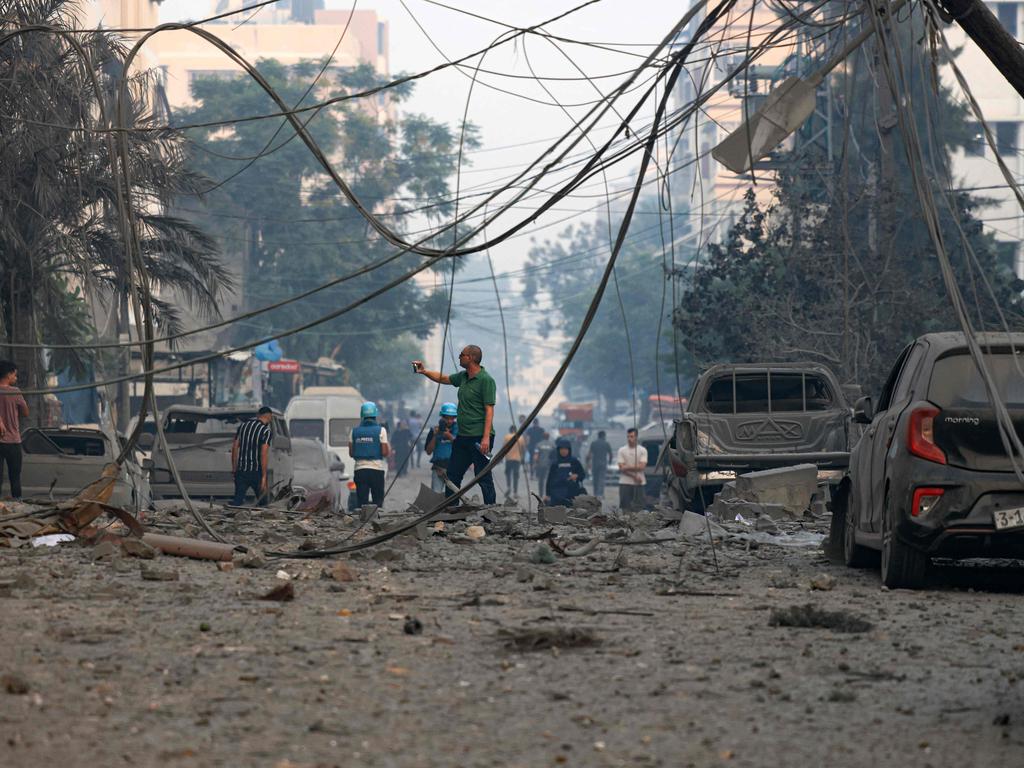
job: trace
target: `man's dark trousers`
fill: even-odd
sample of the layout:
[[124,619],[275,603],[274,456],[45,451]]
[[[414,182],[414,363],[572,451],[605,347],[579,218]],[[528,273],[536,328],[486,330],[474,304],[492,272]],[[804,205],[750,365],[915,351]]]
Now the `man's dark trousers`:
[[[483,438],[470,436],[456,435],[452,445],[452,454],[447,472],[448,477],[455,486],[460,487],[463,477],[471,465],[474,470],[473,475],[479,474],[489,461],[476,446]],[[484,504],[496,504],[496,491],[490,471],[480,479],[479,485],[483,495]],[[445,495],[450,497],[454,493],[450,488],[446,488]],[[490,442],[493,447],[494,436],[492,434]]]
[[264,500],[260,489],[262,478],[261,471],[239,471],[235,472],[234,479],[235,491],[232,506],[241,506],[245,501],[248,490],[252,488],[255,498],[255,505],[258,506],[262,505]]
[[360,507],[371,502],[379,507],[383,505],[385,493],[385,472],[381,470],[365,468],[355,470],[354,475],[358,503]]
[[0,489],[2,489],[3,483],[2,473],[6,462],[13,499],[20,499],[22,495],[21,481],[22,459],[22,448],[20,443],[0,443]]

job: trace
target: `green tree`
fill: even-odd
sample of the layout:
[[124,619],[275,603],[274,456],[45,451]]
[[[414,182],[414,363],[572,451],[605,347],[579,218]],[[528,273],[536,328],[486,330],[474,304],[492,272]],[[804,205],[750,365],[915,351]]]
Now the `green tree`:
[[[198,204],[188,206],[198,220],[215,231],[242,277],[241,307],[249,309],[275,302],[371,263],[396,250],[374,232],[337,189],[289,124],[278,118],[189,131],[192,139],[191,167],[217,181]],[[449,180],[456,168],[460,133],[418,114],[398,115],[398,109],[412,91],[409,85],[387,90],[385,95],[346,101],[327,110],[302,114],[312,136],[360,200],[396,230],[416,240],[417,230],[436,225],[452,213]],[[385,359],[401,359],[403,373],[417,340],[426,338],[435,324],[443,319],[446,305],[444,292],[427,292],[416,281],[409,281],[350,313],[281,342],[289,356],[307,360],[329,357],[346,366],[352,380],[368,397],[397,398],[419,383],[413,376],[389,376],[380,368]],[[263,315],[236,328],[231,340],[238,342],[286,329],[345,305],[404,273],[421,257],[405,255],[388,266]],[[191,88],[197,106],[175,116],[180,125],[277,111],[277,107],[254,81],[246,79],[198,78]],[[260,60],[257,68],[288,104],[301,104],[324,62],[306,62],[291,67],[272,60]],[[356,92],[385,82],[370,65],[351,68],[329,67],[311,91],[307,101]],[[468,125],[463,148],[472,150],[478,143],[475,130]],[[269,145],[273,149],[255,162],[250,161]]]
[[[684,275],[685,290],[673,317],[689,351],[701,366],[720,361],[811,360],[832,366],[843,380],[877,389],[900,349],[921,333],[958,328],[940,273],[934,245],[923,220],[897,121],[877,118],[883,111],[866,51],[855,57],[847,73],[834,77],[831,84],[840,116],[830,141],[841,153],[830,162],[824,144],[808,140],[828,127],[812,120],[804,129],[796,151],[782,158],[771,201],[762,205],[748,191],[742,213],[722,243],[710,244],[697,269]],[[1000,329],[997,305],[1013,327],[1021,327],[1021,281],[1016,278],[994,238],[983,230],[975,211],[986,202],[959,191],[948,209],[941,210],[942,233],[962,289],[975,306],[979,325]],[[932,166],[925,170],[941,199],[943,186],[949,186],[951,153],[975,136],[963,105],[931,80],[928,53],[921,48],[919,26],[906,21],[899,38],[918,130],[925,138]],[[980,262],[974,265],[960,235],[961,228]],[[990,282],[996,302],[989,297],[982,279]]]
[[[639,204],[628,238],[617,260],[616,271],[618,289],[611,283],[588,333],[567,374],[567,383],[611,399],[641,397],[660,392],[667,395],[676,394],[677,382],[685,395],[693,374],[689,356],[680,349],[674,351],[671,318],[673,289],[671,284],[669,252],[662,247],[661,235],[669,239],[668,213],[658,211],[658,200],[648,199]],[[546,302],[555,308],[540,324],[540,333],[546,337],[554,331],[569,338],[576,336],[607,262],[610,251],[608,222],[604,219],[567,229],[559,238],[534,245],[529,255],[523,297],[534,307]],[[687,230],[678,225],[674,232],[678,240]],[[682,259],[686,251],[678,251],[676,259]],[[684,212],[676,219],[686,221]]]
[[[124,260],[123,211],[118,195],[136,212],[141,261],[157,295],[170,290],[187,300],[201,317],[214,314],[227,277],[216,257],[215,243],[193,224],[165,213],[175,195],[198,190],[201,180],[185,166],[181,136],[165,130],[128,133],[127,165],[131,175],[131,189],[125,189],[111,160],[114,144],[111,134],[97,131],[111,125],[115,96],[124,75],[125,44],[115,35],[105,32],[75,33],[83,53],[57,33],[35,31],[8,38],[0,47],[0,251],[0,335],[11,344],[79,344],[92,340],[96,324],[83,299],[83,291],[91,295],[119,320],[129,276]],[[0,36],[29,25],[49,25],[61,31],[80,28],[77,3],[64,0],[0,0]],[[128,74],[128,113],[134,127],[148,128],[163,122],[150,105],[155,80],[149,71]],[[21,371],[23,386],[41,387],[47,367],[38,349],[9,348]],[[161,329],[176,330],[179,315],[174,303],[157,299],[156,318]],[[84,352],[74,351],[49,357],[51,371],[70,365],[81,370],[91,359]],[[119,324],[108,324],[115,334]]]

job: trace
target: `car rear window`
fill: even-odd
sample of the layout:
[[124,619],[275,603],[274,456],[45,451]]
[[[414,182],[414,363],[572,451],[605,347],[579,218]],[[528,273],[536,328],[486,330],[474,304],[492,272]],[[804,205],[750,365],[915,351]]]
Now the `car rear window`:
[[[964,349],[937,359],[932,371],[928,392],[928,399],[941,408],[975,408],[988,406],[989,399],[983,380],[972,357]],[[994,380],[999,396],[1007,405],[1024,406],[1024,350],[1020,350],[1015,354],[1008,348],[1003,350],[994,349],[984,354],[985,363]]]
[[705,411],[712,413],[752,413],[818,411],[828,410],[834,407],[835,399],[830,386],[824,378],[816,374],[795,372],[766,373],[742,373],[722,375],[711,382],[705,397]]
[[37,430],[29,430],[24,436],[22,442],[22,448],[25,453],[49,455],[73,455],[103,457],[106,453],[106,443],[102,437],[49,432],[45,434]]
[[169,433],[180,434],[234,434],[242,422],[254,418],[258,414],[254,411],[228,414],[217,414],[169,413],[165,431]]
[[329,424],[329,444],[332,446],[345,446],[349,444],[351,432],[354,428],[360,424],[360,419],[331,418]]
[[310,438],[322,441],[324,433],[324,424],[322,419],[291,419],[289,422],[291,437],[296,438]]
[[320,469],[327,467],[321,444],[310,444],[303,441],[297,441],[292,444],[293,461],[296,468]]

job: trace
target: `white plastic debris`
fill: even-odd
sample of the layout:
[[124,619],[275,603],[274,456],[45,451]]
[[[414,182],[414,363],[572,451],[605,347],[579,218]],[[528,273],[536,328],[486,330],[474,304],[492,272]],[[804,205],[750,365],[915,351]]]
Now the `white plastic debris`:
[[283,570],[278,570],[276,573],[276,578],[287,581],[291,580],[291,575],[287,571]]
[[53,534],[36,537],[31,539],[32,547],[53,547],[66,542],[72,541],[76,538],[73,535],[64,533]]

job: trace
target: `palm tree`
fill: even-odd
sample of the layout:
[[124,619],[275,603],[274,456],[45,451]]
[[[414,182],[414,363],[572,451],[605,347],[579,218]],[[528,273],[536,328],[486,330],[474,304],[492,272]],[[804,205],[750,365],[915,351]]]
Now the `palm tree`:
[[[181,133],[159,128],[167,119],[154,108],[156,79],[151,71],[125,73],[123,65],[128,48],[120,37],[105,31],[66,33],[79,26],[76,0],[0,0],[0,350],[4,344],[87,344],[99,335],[114,339],[127,322],[127,295],[132,281],[145,274],[154,298],[154,318],[160,330],[177,331],[182,323],[177,301],[185,301],[198,317],[216,316],[219,296],[231,283],[213,240],[192,223],[165,213],[177,194],[197,193],[209,183],[186,166]],[[74,349],[45,357],[38,348],[8,347],[27,388],[42,386],[47,372],[69,367],[81,370],[96,357]],[[127,136],[128,189],[113,159],[116,142],[110,131],[117,91],[126,77],[128,125],[137,128]],[[130,270],[126,263],[125,222],[127,205],[134,213],[138,257],[143,270]],[[33,25],[46,25],[54,30],[7,35]],[[93,316],[97,304],[107,317]]]

